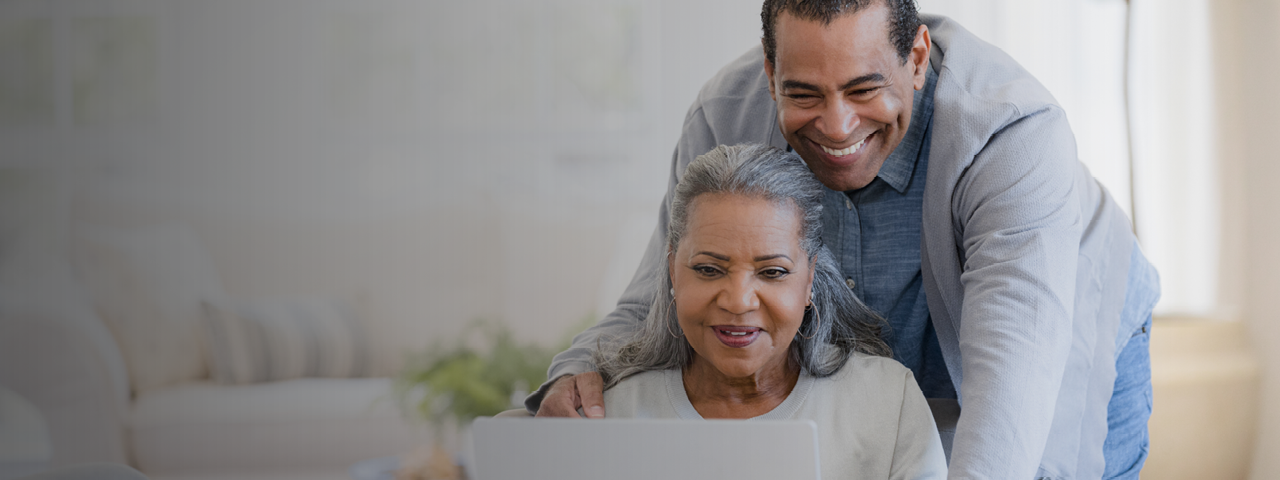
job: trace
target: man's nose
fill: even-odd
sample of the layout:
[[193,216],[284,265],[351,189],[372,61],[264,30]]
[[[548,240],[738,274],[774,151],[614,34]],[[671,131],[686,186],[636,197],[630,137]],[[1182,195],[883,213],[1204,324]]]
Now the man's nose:
[[760,305],[755,283],[751,277],[742,276],[738,277],[731,277],[728,285],[718,298],[718,304],[723,310],[736,315],[744,314],[758,309]]
[[833,100],[827,102],[821,116],[815,124],[819,131],[829,139],[835,142],[842,142],[850,137],[860,121],[854,106],[842,100]]

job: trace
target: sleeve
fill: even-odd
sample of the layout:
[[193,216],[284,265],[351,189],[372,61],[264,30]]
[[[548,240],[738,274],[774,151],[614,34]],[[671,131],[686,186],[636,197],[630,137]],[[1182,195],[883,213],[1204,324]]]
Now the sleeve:
[[963,294],[958,332],[962,380],[959,391],[963,407],[953,443],[950,468],[951,478],[1033,478],[1044,453],[1073,339],[1073,315],[1082,220],[1077,180],[1079,169],[1074,142],[1064,112],[1054,105],[1018,119],[991,137],[957,185],[952,199],[953,217],[960,232],[963,267],[960,277]]
[[916,381],[910,371],[906,371],[896,439],[889,478],[893,480],[942,479],[947,478],[947,465],[941,441],[930,409]]
[[672,156],[668,190],[659,208],[657,225],[650,239],[637,271],[612,312],[595,325],[575,336],[569,349],[555,356],[548,371],[548,380],[525,400],[526,409],[535,413],[551,383],[561,377],[595,370],[591,355],[600,339],[622,337],[638,330],[648,313],[661,275],[666,266],[666,241],[670,206],[674,189],[688,164],[695,158],[715,148],[718,143],[699,100],[695,102],[686,116],[681,137]]

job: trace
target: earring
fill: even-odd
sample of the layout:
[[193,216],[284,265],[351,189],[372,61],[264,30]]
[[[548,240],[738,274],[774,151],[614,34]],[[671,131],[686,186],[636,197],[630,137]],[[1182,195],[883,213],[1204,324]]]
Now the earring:
[[[669,319],[674,309],[675,298],[674,297],[674,287],[670,291],[672,298],[671,302],[669,303],[668,312],[667,318]],[[667,326],[668,332],[675,338],[679,338],[683,335],[677,335],[671,328],[671,323],[668,319]]]
[[815,319],[813,323],[814,327],[812,330],[812,334],[806,336],[798,332],[801,337],[806,340],[812,339],[819,332],[820,324],[820,316],[818,308],[812,304],[813,294],[811,291],[811,304],[806,307],[806,311],[812,311]]

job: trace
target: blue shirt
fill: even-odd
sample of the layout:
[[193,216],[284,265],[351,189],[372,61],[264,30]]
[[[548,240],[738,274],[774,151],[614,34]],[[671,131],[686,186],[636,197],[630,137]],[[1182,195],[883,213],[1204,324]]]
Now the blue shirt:
[[938,339],[931,321],[922,282],[920,246],[923,200],[930,147],[930,131],[936,73],[929,67],[925,87],[914,94],[914,107],[909,128],[900,144],[885,161],[875,179],[865,187],[847,192],[827,191],[824,200],[824,242],[839,263],[847,283],[864,303],[886,318],[889,327],[881,335],[893,350],[894,357],[912,371],[927,398],[956,398],[956,393],[943,359]]

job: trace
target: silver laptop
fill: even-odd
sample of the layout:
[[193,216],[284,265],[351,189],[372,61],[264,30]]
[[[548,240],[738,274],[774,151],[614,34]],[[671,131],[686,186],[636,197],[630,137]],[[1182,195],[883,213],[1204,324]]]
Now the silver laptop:
[[560,419],[480,418],[472,426],[473,445],[472,480],[554,479],[561,480],[634,480],[677,479],[775,480],[780,479],[819,480],[819,470],[816,425],[808,420],[764,421],[720,420],[692,421],[686,420]]

